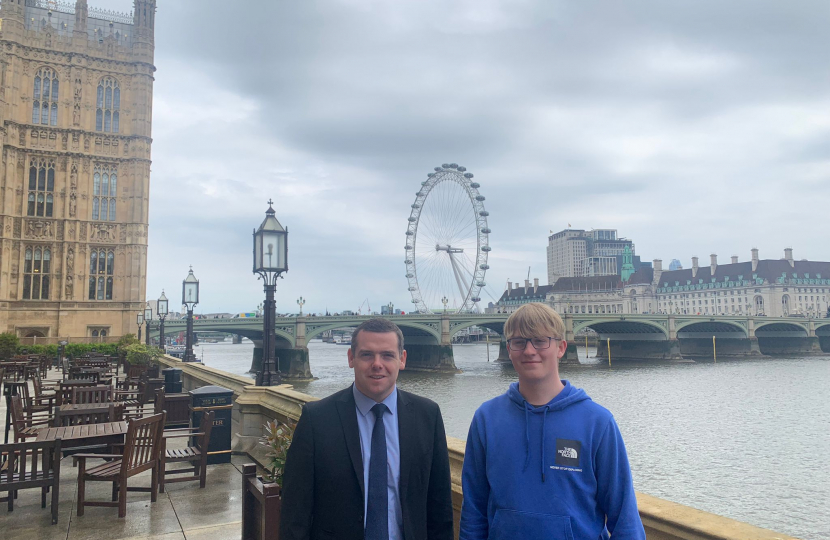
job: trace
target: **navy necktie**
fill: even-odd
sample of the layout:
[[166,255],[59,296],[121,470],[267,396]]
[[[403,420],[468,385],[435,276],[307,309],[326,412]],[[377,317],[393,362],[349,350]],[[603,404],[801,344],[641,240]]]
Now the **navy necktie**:
[[364,540],[388,540],[389,536],[388,523],[387,459],[387,451],[386,436],[383,415],[388,409],[386,405],[379,403],[371,408],[376,418],[372,434],[367,493],[367,513]]

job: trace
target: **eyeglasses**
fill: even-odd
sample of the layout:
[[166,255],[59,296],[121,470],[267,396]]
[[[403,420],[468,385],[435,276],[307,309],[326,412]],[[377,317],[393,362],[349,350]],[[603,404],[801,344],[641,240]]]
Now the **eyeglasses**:
[[552,341],[561,341],[561,338],[549,337],[542,338],[533,338],[529,339],[525,338],[512,338],[507,341],[508,349],[515,351],[524,351],[529,341],[536,350],[541,350],[549,348],[551,345]]

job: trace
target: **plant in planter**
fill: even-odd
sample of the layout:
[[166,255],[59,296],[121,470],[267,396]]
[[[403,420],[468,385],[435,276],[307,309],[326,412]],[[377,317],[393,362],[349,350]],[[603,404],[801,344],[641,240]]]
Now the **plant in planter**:
[[266,423],[265,428],[266,433],[259,441],[265,447],[268,460],[263,477],[256,477],[256,465],[252,464],[243,465],[243,493],[242,540],[279,540],[279,527],[281,512],[281,487],[286,455],[294,434],[294,427],[274,420]]
[[162,352],[158,349],[153,347],[149,347],[143,344],[137,343],[129,345],[125,348],[126,358],[130,365],[149,365],[157,361],[162,356]]
[[19,339],[17,335],[11,332],[0,333],[0,359],[7,360],[16,353],[19,345]]
[[260,439],[260,444],[266,447],[266,454],[269,460],[263,478],[265,482],[274,483],[282,486],[282,479],[287,452],[292,440],[294,432],[294,428],[284,423],[273,420],[265,424],[265,430],[266,434]]

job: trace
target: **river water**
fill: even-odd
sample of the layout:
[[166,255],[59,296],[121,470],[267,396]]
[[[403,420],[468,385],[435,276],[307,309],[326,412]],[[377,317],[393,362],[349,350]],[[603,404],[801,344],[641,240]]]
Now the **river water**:
[[[561,366],[561,377],[586,390],[593,400],[612,411],[623,433],[637,491],[805,539],[830,539],[830,398],[830,356],[779,358],[686,364],[620,363],[609,367],[589,350],[587,359],[580,347],[581,366]],[[399,387],[430,398],[440,404],[448,435],[465,439],[475,409],[486,400],[503,393],[517,377],[512,366],[487,361],[487,344],[455,345],[455,363],[464,373],[453,375],[400,372]],[[354,378],[347,364],[345,346],[312,341],[309,345],[313,382],[295,384],[296,390],[322,398],[349,385]],[[253,343],[202,343],[195,352],[209,366],[244,376],[250,367]],[[497,345],[490,345],[491,360],[498,356]]]

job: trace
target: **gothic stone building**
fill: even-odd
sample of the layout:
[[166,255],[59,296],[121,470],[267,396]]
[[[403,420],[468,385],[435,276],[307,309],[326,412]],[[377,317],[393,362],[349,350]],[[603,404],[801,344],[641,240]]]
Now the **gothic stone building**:
[[152,108],[155,0],[134,0],[134,14],[126,15],[88,7],[86,0],[70,3],[39,0],[1,0],[0,9],[0,134],[2,149],[0,183],[0,331],[12,331],[23,337],[65,338],[115,336],[136,331],[135,314],[143,308],[145,298]]

